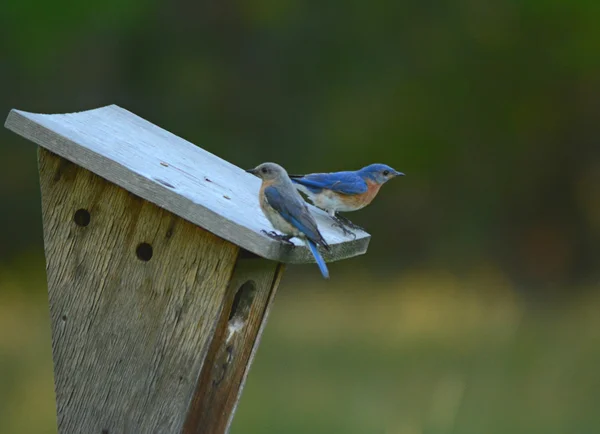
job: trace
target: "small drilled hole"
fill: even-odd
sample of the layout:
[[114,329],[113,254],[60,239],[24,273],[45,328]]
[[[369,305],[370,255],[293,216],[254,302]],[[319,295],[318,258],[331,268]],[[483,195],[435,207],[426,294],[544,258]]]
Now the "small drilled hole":
[[67,316],[66,315],[62,315],[62,317],[61,317],[63,322],[66,322],[67,318]]
[[78,226],[85,227],[89,225],[91,218],[89,211],[85,209],[80,209],[75,212],[73,219],[74,221]]
[[153,254],[153,250],[151,245],[147,243],[143,242],[138,245],[136,250],[136,254],[139,259],[143,261],[148,261],[152,258]]

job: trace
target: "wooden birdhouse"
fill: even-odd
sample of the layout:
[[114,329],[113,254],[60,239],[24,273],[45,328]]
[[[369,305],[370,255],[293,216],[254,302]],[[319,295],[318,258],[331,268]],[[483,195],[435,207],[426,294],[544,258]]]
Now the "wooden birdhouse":
[[[314,261],[304,245],[289,246],[260,233],[272,229],[258,207],[259,180],[236,166],[151,123],[122,108],[114,105],[79,113],[44,115],[11,110],[5,126],[39,146],[38,153],[51,324],[58,430],[59,434],[176,433],[222,433],[227,432],[286,263],[305,263]],[[355,239],[343,235],[323,212],[311,207],[331,250],[324,258],[329,262],[365,253],[370,237],[359,230]]]

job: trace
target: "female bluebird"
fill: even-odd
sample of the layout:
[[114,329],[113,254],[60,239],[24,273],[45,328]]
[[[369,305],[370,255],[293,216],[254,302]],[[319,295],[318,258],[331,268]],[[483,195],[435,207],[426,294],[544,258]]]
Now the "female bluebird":
[[306,194],[313,204],[327,212],[344,232],[349,232],[342,226],[342,220],[350,227],[362,229],[348,220],[336,214],[340,212],[347,212],[359,210],[371,203],[384,183],[397,176],[404,176],[404,174],[384,164],[372,164],[357,171],[349,171],[330,173],[316,173],[305,175],[290,175],[291,180],[295,183],[297,189]]
[[316,246],[321,246],[328,250],[328,245],[319,231],[315,219],[310,213],[303,199],[296,190],[284,168],[274,163],[264,163],[249,171],[263,180],[259,193],[259,201],[261,209],[274,228],[285,235],[281,236],[274,232],[263,232],[273,238],[287,242],[293,237],[303,238],[309,247],[324,278],[329,278],[329,273],[326,265]]

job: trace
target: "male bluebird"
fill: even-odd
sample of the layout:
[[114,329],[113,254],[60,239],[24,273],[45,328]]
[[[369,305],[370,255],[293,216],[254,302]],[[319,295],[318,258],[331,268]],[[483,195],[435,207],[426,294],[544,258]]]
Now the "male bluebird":
[[405,175],[384,164],[372,164],[357,171],[347,171],[331,173],[316,173],[304,175],[290,175],[291,180],[295,183],[297,189],[306,194],[314,205],[324,210],[333,218],[336,223],[345,233],[350,232],[343,226],[342,221],[352,228],[362,229],[345,218],[340,217],[337,213],[355,211],[367,206],[375,197],[384,183],[397,176]]
[[274,228],[284,234],[283,236],[272,231],[264,233],[273,238],[290,243],[290,238],[297,237],[305,239],[319,267],[323,277],[328,278],[329,273],[326,265],[316,246],[320,245],[328,250],[328,245],[319,231],[315,219],[310,213],[303,199],[296,190],[284,168],[274,163],[263,163],[254,169],[246,171],[262,178],[262,184],[259,193],[259,201],[261,209]]

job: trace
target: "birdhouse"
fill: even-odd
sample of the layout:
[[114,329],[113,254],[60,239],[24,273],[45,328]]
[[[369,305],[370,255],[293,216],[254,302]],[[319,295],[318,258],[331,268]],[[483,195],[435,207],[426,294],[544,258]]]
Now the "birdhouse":
[[[294,247],[270,238],[260,231],[272,229],[260,210],[258,200],[259,180],[238,167],[116,105],[83,112],[45,115],[11,110],[5,126],[37,145],[43,216],[44,241],[50,309],[58,430],[59,434],[176,433],[224,433],[228,430],[286,263],[305,263],[314,261],[307,248],[299,241]],[[331,250],[323,255],[328,262],[365,253],[371,236],[358,230],[355,239],[344,235],[324,212],[310,207]]]

